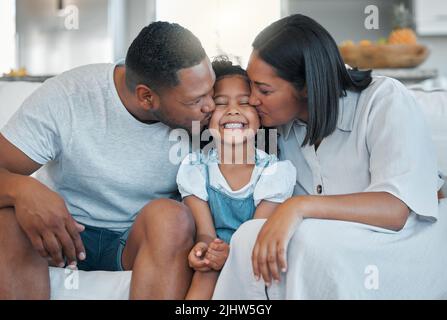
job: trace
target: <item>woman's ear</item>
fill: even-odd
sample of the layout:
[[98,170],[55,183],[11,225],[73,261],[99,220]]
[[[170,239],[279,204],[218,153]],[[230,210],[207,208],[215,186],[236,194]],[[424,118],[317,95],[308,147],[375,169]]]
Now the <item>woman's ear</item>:
[[308,97],[308,93],[307,86],[306,86],[300,91],[300,95],[302,99],[307,99]]
[[148,87],[148,86],[140,84],[139,86],[138,84],[135,90],[136,96],[139,106],[143,109],[147,111],[153,111],[157,109],[158,107],[158,96],[155,91]]

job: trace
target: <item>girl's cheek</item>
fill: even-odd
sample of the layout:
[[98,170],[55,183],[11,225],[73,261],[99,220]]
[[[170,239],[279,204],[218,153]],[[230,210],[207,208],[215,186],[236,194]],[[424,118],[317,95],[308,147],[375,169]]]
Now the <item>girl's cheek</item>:
[[211,117],[209,125],[209,128],[218,129],[219,127],[218,123],[219,123],[221,116],[218,111],[214,111]]

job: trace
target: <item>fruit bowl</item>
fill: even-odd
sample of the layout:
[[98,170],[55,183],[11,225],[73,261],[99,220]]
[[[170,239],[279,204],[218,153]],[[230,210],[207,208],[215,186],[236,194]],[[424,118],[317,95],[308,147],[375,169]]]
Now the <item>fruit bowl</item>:
[[346,45],[339,47],[340,52],[343,58],[345,63],[353,67],[357,67],[361,69],[394,68],[407,68],[416,67],[426,60],[429,54],[429,50],[426,46],[419,44],[370,44],[368,45]]

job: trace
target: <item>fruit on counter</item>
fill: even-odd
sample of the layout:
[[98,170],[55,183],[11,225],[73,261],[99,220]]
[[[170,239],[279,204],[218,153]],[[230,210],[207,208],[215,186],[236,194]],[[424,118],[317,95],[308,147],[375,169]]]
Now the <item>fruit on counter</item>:
[[411,68],[419,65],[426,60],[429,55],[429,51],[427,47],[417,42],[417,38],[412,26],[412,16],[409,10],[402,4],[394,6],[394,17],[393,28],[387,38],[383,37],[375,41],[364,39],[355,44],[352,40],[348,40],[344,41],[339,45],[340,53],[345,63],[353,67],[357,67],[361,69],[388,68]]
[[400,28],[402,29],[397,29],[392,31],[388,39],[388,44],[417,44],[417,38],[413,30],[408,28]]
[[342,47],[355,46],[355,43],[351,40],[347,40],[343,41],[340,45]]
[[388,38],[388,44],[410,44],[412,45],[417,44],[417,38],[415,33],[412,28],[412,15],[409,9],[405,7],[403,3],[402,3],[394,7],[394,27]]
[[372,45],[372,42],[369,40],[364,40],[366,39],[362,40],[359,42],[360,47],[361,46],[368,46]]
[[15,69],[11,69],[9,73],[5,73],[4,76],[7,77],[23,77],[27,76],[27,72],[26,68],[23,68],[23,67],[16,70]]
[[[374,44],[381,45],[417,45],[417,37],[413,29],[413,19],[410,10],[401,3],[401,4],[394,6],[393,11],[394,20],[393,23],[393,28],[388,37],[384,38],[385,37],[380,38],[374,43],[370,40],[364,39],[358,42],[358,46],[369,46]],[[346,40],[341,43],[340,46],[341,47],[355,46],[355,43],[351,40]]]
[[387,39],[383,37],[379,38],[377,41],[377,45],[386,45],[387,43]]

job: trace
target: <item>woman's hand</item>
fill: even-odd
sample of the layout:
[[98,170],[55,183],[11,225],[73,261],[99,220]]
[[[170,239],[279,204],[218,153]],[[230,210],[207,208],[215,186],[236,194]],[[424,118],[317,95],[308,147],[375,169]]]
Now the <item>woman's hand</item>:
[[302,219],[296,204],[296,198],[291,198],[279,206],[268,220],[264,224],[257,238],[252,254],[252,262],[254,274],[258,281],[261,274],[267,286],[271,285],[272,278],[279,282],[280,280],[280,272],[286,272],[287,268],[287,249],[289,241],[297,227],[301,223]]
[[205,271],[210,271],[211,269],[207,264],[205,259],[204,258],[206,253],[208,249],[208,244],[204,242],[197,242],[193,248],[191,250],[188,257],[189,265],[190,267],[196,271],[207,272]]
[[228,257],[229,253],[229,245],[221,239],[214,239],[209,245],[205,257],[205,263],[215,271],[220,271],[225,263]]

